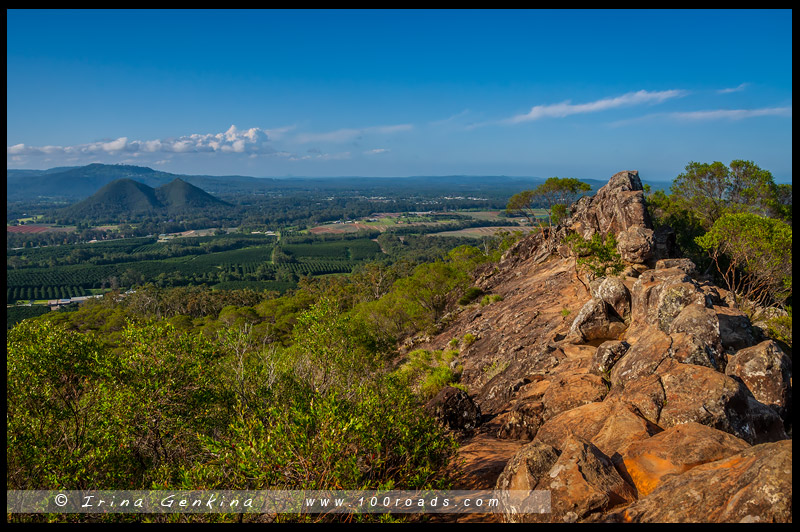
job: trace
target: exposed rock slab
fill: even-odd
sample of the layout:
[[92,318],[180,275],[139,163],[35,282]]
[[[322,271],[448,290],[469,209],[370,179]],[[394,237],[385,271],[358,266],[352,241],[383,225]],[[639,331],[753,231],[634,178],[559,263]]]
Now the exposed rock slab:
[[661,427],[665,428],[689,422],[697,422],[730,433],[752,444],[778,440],[786,437],[781,419],[774,411],[757,401],[743,384],[724,374],[707,367],[680,363],[670,359],[659,371],[660,380],[665,393],[665,404],[661,410],[658,423]]
[[628,405],[622,402],[606,400],[600,403],[590,403],[562,413],[542,424],[534,440],[559,448],[562,442],[573,435],[591,442],[609,457],[621,457],[623,451],[631,442],[648,438],[659,431],[659,428],[634,412]]
[[792,442],[787,440],[750,447],[734,455],[695,467],[683,473],[666,478],[648,496],[637,501],[622,511],[612,513],[607,520],[611,521],[656,522],[676,523],[685,522],[792,522]]
[[735,454],[749,447],[746,442],[727,433],[696,423],[691,422],[670,428],[647,439],[633,442],[626,448],[624,458],[624,467],[637,490],[639,498],[645,497],[672,475],[680,474],[696,466],[722,459]]

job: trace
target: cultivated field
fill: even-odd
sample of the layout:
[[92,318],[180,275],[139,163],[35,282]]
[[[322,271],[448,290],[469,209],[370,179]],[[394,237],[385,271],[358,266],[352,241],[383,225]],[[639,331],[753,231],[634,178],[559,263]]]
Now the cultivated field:
[[75,230],[75,226],[60,226],[60,227],[45,225],[32,224],[30,225],[7,226],[7,232],[25,234],[30,234],[48,232],[71,232]]

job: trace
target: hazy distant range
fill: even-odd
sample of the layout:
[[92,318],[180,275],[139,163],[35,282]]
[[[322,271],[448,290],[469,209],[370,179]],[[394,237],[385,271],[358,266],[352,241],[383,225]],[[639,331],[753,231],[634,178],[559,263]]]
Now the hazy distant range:
[[[388,178],[384,177],[274,178],[261,178],[237,175],[221,176],[175,174],[140,166],[92,164],[86,166],[53,168],[46,170],[7,169],[7,201],[39,201],[47,199],[74,201],[87,198],[109,183],[119,179],[132,179],[153,188],[165,185],[179,178],[214,195],[223,196],[243,194],[274,193],[290,194],[313,190],[317,192],[327,190],[334,192],[354,191],[366,195],[376,195],[391,190],[396,193],[405,190],[423,193],[433,193],[439,191],[452,194],[479,194],[482,190],[495,196],[499,193],[511,195],[522,190],[534,187],[545,180],[537,177],[481,176],[420,176]],[[670,182],[648,182],[655,189],[668,189]],[[586,179],[596,189],[606,181]]]

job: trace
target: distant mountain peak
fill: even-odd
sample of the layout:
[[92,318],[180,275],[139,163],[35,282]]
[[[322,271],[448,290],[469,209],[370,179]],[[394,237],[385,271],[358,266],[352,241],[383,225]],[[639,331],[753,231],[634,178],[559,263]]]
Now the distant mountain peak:
[[175,215],[183,211],[230,205],[218,199],[199,188],[179,178],[174,179],[170,183],[154,188],[130,178],[121,178],[108,183],[88,198],[64,209],[62,213],[67,217],[73,219],[91,218],[109,220],[127,220],[143,215]]

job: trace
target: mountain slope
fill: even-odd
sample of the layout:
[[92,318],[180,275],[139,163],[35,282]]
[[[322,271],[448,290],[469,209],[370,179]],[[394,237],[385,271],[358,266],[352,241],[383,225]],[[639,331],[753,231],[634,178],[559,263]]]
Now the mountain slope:
[[688,259],[670,258],[663,234],[649,226],[638,172],[619,172],[597,194],[576,204],[568,228],[584,235],[614,231],[619,237],[619,248],[628,265],[623,274],[587,282],[578,278],[574,258],[564,249],[553,250],[540,233],[528,236],[506,252],[499,264],[486,266],[474,283],[485,293],[503,296],[495,304],[459,306],[442,331],[410,349],[447,350],[453,339],[473,337],[452,362],[463,367],[460,381],[484,417],[473,433],[465,433],[460,455],[465,461],[457,489],[548,490],[553,504],[546,514],[524,514],[508,496],[501,497],[503,520],[512,522],[637,521],[701,522],[706,521],[791,521],[791,430],[791,360],[776,342],[765,338],[759,328],[728,302],[727,292],[702,278]]
[[179,179],[155,189],[133,179],[118,179],[104,186],[89,198],[61,210],[60,215],[67,219],[78,220],[90,218],[96,220],[123,221],[131,220],[144,215],[166,216],[175,215],[191,210],[218,207],[228,207],[228,204],[212,196],[201,189]]
[[85,166],[57,168],[42,171],[38,170],[7,170],[7,199],[11,201],[26,201],[44,198],[63,198],[75,200],[87,198],[104,186],[118,179],[131,179],[153,188],[165,185],[179,177],[189,183],[215,193],[232,192],[251,192],[263,189],[273,183],[273,179],[238,176],[186,176],[154,170],[150,168],[128,165],[109,165],[96,163]]
[[161,203],[166,206],[169,213],[178,212],[184,209],[197,208],[203,208],[215,205],[223,206],[228,204],[209,194],[203,190],[186,182],[179,177],[169,183],[160,187],[155,190],[155,195]]

